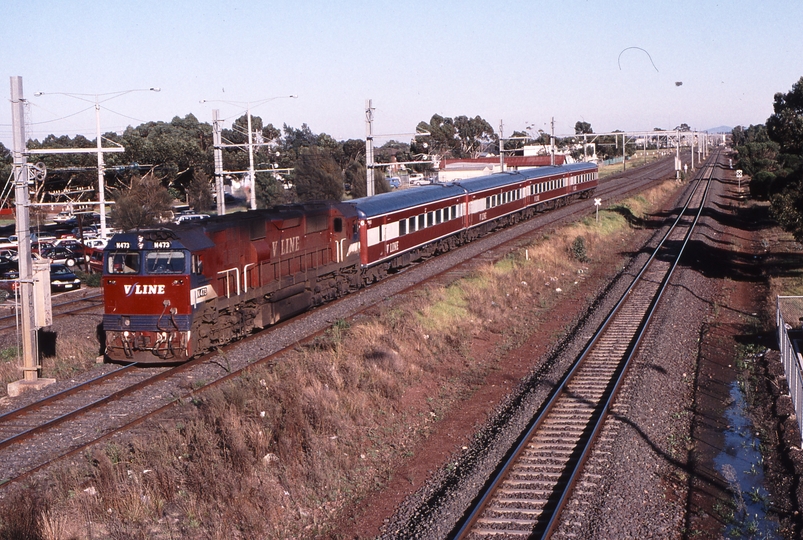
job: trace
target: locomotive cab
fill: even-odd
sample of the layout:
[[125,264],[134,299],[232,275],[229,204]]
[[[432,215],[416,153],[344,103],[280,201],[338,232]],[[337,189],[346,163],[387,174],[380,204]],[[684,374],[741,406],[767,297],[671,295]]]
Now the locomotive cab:
[[103,324],[106,340],[105,354],[110,360],[149,363],[185,361],[193,355],[191,335],[192,315],[196,302],[191,302],[192,298],[206,297],[209,288],[201,271],[201,261],[170,230],[157,230],[115,235],[105,248],[102,284],[104,289],[105,310]]

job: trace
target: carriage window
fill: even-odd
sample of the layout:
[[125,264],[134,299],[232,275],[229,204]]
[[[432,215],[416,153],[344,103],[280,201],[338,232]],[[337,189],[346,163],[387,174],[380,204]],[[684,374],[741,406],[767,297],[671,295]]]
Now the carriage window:
[[113,274],[117,274],[138,273],[140,268],[140,260],[139,253],[135,252],[112,252],[107,259],[107,272]]
[[409,232],[411,232],[411,233],[416,231],[416,217],[412,217],[408,219],[409,225]]
[[402,219],[399,223],[399,236],[402,236],[407,234],[407,221],[406,219]]
[[422,214],[418,216],[418,225],[417,230],[421,230],[425,228],[425,216],[426,215]]
[[151,251],[146,254],[146,272],[150,274],[170,274],[183,273],[185,270],[185,253],[182,251],[174,251]]

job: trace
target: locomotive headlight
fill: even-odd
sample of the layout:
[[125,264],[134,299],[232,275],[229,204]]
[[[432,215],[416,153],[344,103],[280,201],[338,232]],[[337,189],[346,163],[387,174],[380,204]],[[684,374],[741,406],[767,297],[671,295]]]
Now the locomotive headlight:
[[129,317],[123,317],[122,321],[124,326],[130,326],[130,321]]
[[123,334],[124,337],[127,338],[130,336],[130,332],[128,331],[124,331]]

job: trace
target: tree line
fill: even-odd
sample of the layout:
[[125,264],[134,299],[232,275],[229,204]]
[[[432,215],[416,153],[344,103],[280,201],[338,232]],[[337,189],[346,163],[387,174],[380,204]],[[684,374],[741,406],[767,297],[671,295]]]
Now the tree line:
[[[116,202],[110,217],[113,225],[123,228],[152,225],[152,221],[168,214],[174,200],[183,201],[197,211],[206,211],[214,207],[212,184],[214,172],[212,125],[189,114],[184,117],[174,117],[170,122],[154,121],[128,127],[121,134],[110,132],[103,134],[104,146],[119,143],[126,151],[105,154],[107,198]],[[260,146],[255,148],[254,161],[257,172],[255,177],[257,203],[260,208],[291,202],[324,199],[340,200],[347,196],[360,197],[366,194],[366,172],[365,141],[360,139],[340,141],[325,133],[315,134],[306,123],[297,128],[285,124],[281,128],[263,122],[259,116],[251,116],[252,132]],[[488,122],[479,116],[446,117],[436,114],[427,121],[418,122],[417,132],[427,132],[427,136],[413,138],[411,142],[389,141],[374,150],[375,163],[422,162],[408,167],[417,173],[431,171],[434,162],[446,158],[473,158],[483,155],[499,155],[499,137]],[[64,186],[94,186],[97,178],[96,154],[45,154],[37,156],[48,167],[48,181],[57,188]],[[28,149],[67,148],[96,148],[96,141],[80,135],[73,137],[50,135],[41,140],[28,140]],[[241,146],[223,148],[224,171],[245,171],[250,167],[248,150]],[[514,139],[505,142],[506,153],[520,151],[524,144],[540,144],[547,148],[550,136],[542,131],[532,136],[525,130],[513,132]],[[221,130],[224,144],[243,145],[248,142],[248,117],[244,115],[235,120],[230,128]],[[615,139],[599,141],[598,154],[602,159],[622,155]],[[11,171],[11,153],[0,143],[0,173],[8,179]],[[375,193],[391,190],[381,166],[375,169]],[[555,140],[557,147],[567,149],[580,139],[570,137]],[[583,121],[575,125],[576,134],[593,133],[591,125]],[[575,158],[581,158],[584,151],[574,148]],[[128,202],[139,208],[123,208]],[[635,150],[628,147],[628,155]]]
[[770,201],[770,213],[784,229],[792,233],[797,241],[803,241],[803,76],[787,91],[774,94],[773,113],[763,125],[738,126],[732,130],[732,140],[738,156],[737,165],[750,179],[750,193],[753,198]]

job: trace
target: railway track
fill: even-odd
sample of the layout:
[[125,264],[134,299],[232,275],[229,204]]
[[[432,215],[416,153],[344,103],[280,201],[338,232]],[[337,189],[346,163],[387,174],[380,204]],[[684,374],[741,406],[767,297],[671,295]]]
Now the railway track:
[[[417,286],[424,278],[416,274],[429,271],[437,275],[447,272],[451,275],[453,266],[467,260],[491,256],[487,251],[495,247],[505,251],[505,244],[550,223],[565,221],[587,214],[590,202],[561,208],[512,228],[507,229],[448,254],[428,261],[373,287],[347,296],[339,301],[278,325],[270,330],[226,347],[220,354],[201,357],[171,369],[163,368],[126,368],[82,386],[69,389],[57,395],[0,416],[0,485],[6,486],[24,479],[54,460],[68,456],[168,408],[176,401],[190,395],[208,381],[219,382],[256,362],[263,361],[297,345],[299,341],[326,329],[336,319],[349,316],[398,292]],[[608,180],[600,190],[608,200],[628,195],[664,174],[659,165],[627,186]],[[271,348],[259,346],[260,356],[255,359],[253,354],[240,352],[269,333],[271,337]],[[466,252],[458,262],[445,262],[449,257],[458,255],[457,251]],[[103,297],[96,296],[86,299],[91,302]],[[469,270],[455,274],[455,279]]]
[[[72,293],[60,295],[53,298],[58,300],[51,305],[53,316],[62,316],[75,314],[101,308],[103,303],[103,297],[102,290],[98,288],[81,296],[72,296]],[[11,330],[16,330],[19,324],[15,309],[9,309],[8,313],[0,317],[0,332]]]
[[572,490],[606,417],[652,315],[693,232],[703,208],[717,158],[713,157],[704,168],[695,188],[675,221],[611,313],[601,326],[530,426],[468,514],[454,537],[460,539],[505,538],[548,538],[559,522],[560,513]]

